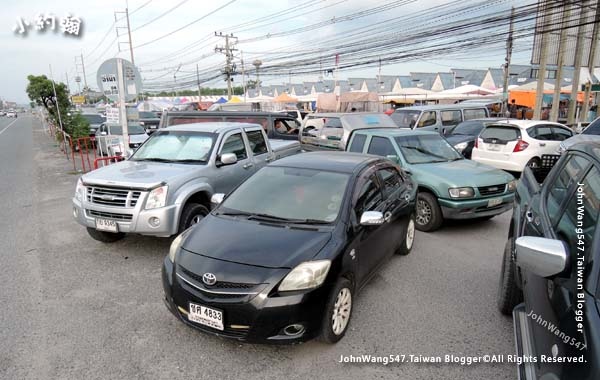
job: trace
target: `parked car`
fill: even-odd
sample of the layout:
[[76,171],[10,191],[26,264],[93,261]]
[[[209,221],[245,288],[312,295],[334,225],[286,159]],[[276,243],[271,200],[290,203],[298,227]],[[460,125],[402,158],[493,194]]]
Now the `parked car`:
[[294,140],[298,140],[298,135],[300,124],[294,117],[287,114],[278,112],[224,111],[217,112],[197,111],[175,112],[173,111],[163,112],[160,123],[159,128],[190,123],[219,122],[223,121],[228,122],[252,123],[261,125],[265,130],[269,138],[273,139]]
[[110,242],[123,238],[125,233],[136,233],[145,235],[170,236],[181,232],[204,217],[210,209],[210,198],[216,192],[229,192],[258,169],[275,159],[300,152],[299,142],[268,140],[260,127],[253,124],[231,123],[206,123],[176,126],[158,131],[127,160],[101,168],[83,175],[78,182],[73,202],[75,219],[86,228],[91,237],[99,241]]
[[251,342],[288,343],[308,340],[318,335],[327,343],[340,341],[348,329],[357,293],[394,253],[407,254],[411,251],[414,239],[414,215],[416,188],[412,180],[390,161],[377,157],[339,152],[311,152],[282,159],[262,169],[235,190],[208,216],[174,240],[161,268],[166,305],[177,318],[188,325],[208,333]]
[[13,110],[10,110],[6,112],[6,117],[18,118],[17,117],[17,112]]
[[359,129],[380,128],[398,128],[389,116],[382,113],[364,113],[354,112],[352,113],[315,113],[307,115],[302,125],[300,132],[300,139],[303,149],[308,151],[319,150],[345,150],[346,144],[352,131]]
[[440,227],[444,219],[488,219],[512,209],[516,182],[513,176],[501,170],[466,159],[462,156],[442,137],[437,132],[402,129],[388,129],[357,130],[353,132],[348,147],[348,151],[383,156],[399,164],[413,179],[418,184],[419,190],[417,203],[416,228],[422,231],[434,231]]
[[600,142],[588,142],[574,145],[566,151],[540,187],[531,170],[526,168],[518,185],[516,199],[502,263],[498,295],[498,307],[502,313],[513,316],[517,353],[517,357],[537,357],[537,362],[524,362],[518,366],[519,379],[563,379],[594,380],[600,378],[600,273],[600,243],[598,223],[600,207]]
[[6,112],[2,110],[0,110],[0,116],[5,116],[6,114]]
[[499,118],[486,118],[482,119],[476,119],[464,121],[452,128],[445,131],[444,135],[449,143],[466,158],[470,159],[473,147],[478,136],[487,124],[500,120]]
[[579,134],[577,134],[563,141],[559,144],[558,153],[561,154],[568,149],[573,145],[580,142],[593,141],[600,141],[600,117],[597,118],[591,123]]
[[137,123],[128,123],[128,129],[129,141],[126,149],[125,148],[122,135],[123,133],[122,126],[117,124],[102,123],[97,130],[95,136],[97,154],[100,156],[127,156],[129,152],[136,149],[140,146],[147,140],[149,136],[141,125]]
[[444,128],[450,128],[465,120],[484,118],[490,117],[489,111],[485,104],[461,104],[433,105],[404,107],[396,109],[390,116],[399,128],[421,129],[437,131],[442,134]]
[[573,131],[561,124],[538,120],[526,120],[506,119],[486,126],[476,141],[472,153],[472,159],[476,161],[508,171],[522,172],[526,166],[536,169],[540,167],[542,156],[549,154],[556,154],[560,142],[574,136]]
[[150,134],[154,132],[158,129],[160,122],[160,117],[155,112],[145,111],[139,111],[139,124],[145,128],[147,134]]
[[100,126],[102,124],[106,122],[106,118],[102,115],[98,113],[82,113],[81,115],[84,117],[89,124],[90,134],[90,136],[95,136],[96,132]]

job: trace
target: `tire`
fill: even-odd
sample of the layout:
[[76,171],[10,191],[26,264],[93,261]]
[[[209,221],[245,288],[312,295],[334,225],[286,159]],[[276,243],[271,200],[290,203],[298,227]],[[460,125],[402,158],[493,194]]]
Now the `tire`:
[[419,231],[430,232],[439,228],[443,221],[442,213],[436,198],[432,194],[425,192],[419,192],[417,198],[417,212],[415,220],[416,227]]
[[397,254],[404,255],[408,255],[411,251],[414,243],[415,229],[415,216],[411,215],[408,223],[406,229],[404,236],[396,252]]
[[193,225],[199,222],[207,215],[208,215],[209,211],[206,207],[200,204],[196,203],[187,203],[184,208],[180,219],[178,233],[181,233]]
[[122,239],[125,237],[125,233],[120,232],[116,233],[100,231],[90,227],[87,227],[87,231],[90,236],[95,240],[105,243],[112,243]]
[[512,253],[514,242],[514,238],[509,238],[506,243],[503,256],[503,259],[498,288],[497,303],[499,311],[505,315],[511,315],[515,306],[522,302],[523,297],[521,290],[517,287],[516,280],[516,266],[512,259]]
[[541,160],[539,158],[535,157],[531,159],[526,163],[526,167],[530,167],[532,170],[536,170],[540,168],[541,164]]
[[325,309],[322,325],[321,334],[319,339],[324,342],[330,344],[336,343],[343,338],[349,326],[352,313],[353,293],[353,287],[351,282],[345,278],[340,278],[330,293]]

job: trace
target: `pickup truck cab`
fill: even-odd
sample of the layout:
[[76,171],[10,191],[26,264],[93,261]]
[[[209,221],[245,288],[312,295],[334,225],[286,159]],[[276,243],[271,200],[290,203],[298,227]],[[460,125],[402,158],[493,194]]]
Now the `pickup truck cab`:
[[83,175],[78,181],[73,202],[73,214],[77,222],[86,227],[91,237],[99,241],[110,242],[121,239],[125,233],[133,233],[166,237],[179,233],[201,220],[211,209],[210,199],[214,193],[228,193],[266,164],[281,157],[300,152],[299,142],[269,140],[260,125],[236,123],[204,123],[182,125],[159,130],[152,135],[128,160],[104,167]]
[[404,170],[412,175],[412,179],[418,184],[419,193],[417,199],[416,228],[422,231],[434,231],[440,227],[444,219],[488,219],[511,209],[516,185],[513,176],[501,170],[466,159],[459,153],[442,137],[437,132],[402,129],[385,129],[357,130],[352,133],[347,150],[351,152],[372,154],[385,157],[399,164]]
[[600,378],[600,265],[600,230],[598,226],[600,206],[600,143],[589,141],[572,146],[566,150],[540,186],[530,167],[525,169],[517,187],[516,197],[501,268],[497,302],[501,313],[513,316],[517,357],[535,357],[535,362],[524,362],[518,366],[519,379],[561,379],[594,380]]

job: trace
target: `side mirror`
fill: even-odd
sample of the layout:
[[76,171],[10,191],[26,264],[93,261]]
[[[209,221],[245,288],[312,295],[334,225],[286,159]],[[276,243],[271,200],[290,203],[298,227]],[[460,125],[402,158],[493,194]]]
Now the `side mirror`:
[[224,193],[216,193],[212,195],[211,200],[211,204],[213,204],[215,206],[221,204],[224,199],[225,195]]
[[524,236],[516,239],[516,261],[517,265],[532,272],[537,275],[543,277],[547,277],[556,275],[564,271],[567,264],[568,252],[563,242],[559,240],[528,236]]
[[226,154],[222,154],[220,158],[220,163],[223,165],[229,165],[237,163],[237,158],[236,154],[232,153],[224,153]]
[[446,128],[442,128],[442,135],[446,136],[447,132],[447,129]]
[[376,211],[366,211],[361,215],[360,224],[364,226],[373,226],[380,225],[384,223],[384,218],[383,213]]
[[399,162],[399,157],[396,155],[387,155],[386,158],[391,161],[398,164]]

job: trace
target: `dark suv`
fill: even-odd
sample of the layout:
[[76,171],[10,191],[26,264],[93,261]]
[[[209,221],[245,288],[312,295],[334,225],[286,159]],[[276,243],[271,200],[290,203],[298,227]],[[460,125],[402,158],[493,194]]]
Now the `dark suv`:
[[600,379],[600,240],[598,224],[598,214],[600,206],[600,143],[590,142],[574,145],[565,152],[540,186],[530,169],[526,168],[517,189],[514,210],[503,259],[498,296],[498,305],[501,313],[513,315],[517,353],[522,362],[518,367],[519,379]]

